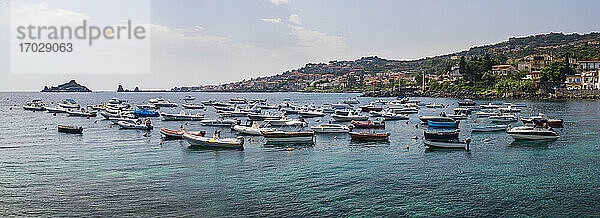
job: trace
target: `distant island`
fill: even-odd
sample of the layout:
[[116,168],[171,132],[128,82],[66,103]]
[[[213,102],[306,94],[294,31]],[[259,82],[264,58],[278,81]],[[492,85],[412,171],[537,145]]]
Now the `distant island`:
[[136,86],[134,90],[124,89],[122,85],[118,85],[117,92],[168,92],[168,90],[144,90],[138,89],[140,88]]
[[43,92],[92,92],[90,89],[82,85],[78,84],[75,80],[72,80],[68,82],[57,86],[48,88],[48,86],[44,86],[43,90],[40,91]]

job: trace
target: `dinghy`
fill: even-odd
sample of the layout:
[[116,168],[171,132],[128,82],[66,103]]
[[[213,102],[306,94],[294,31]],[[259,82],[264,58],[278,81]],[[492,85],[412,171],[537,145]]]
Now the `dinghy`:
[[312,131],[313,131],[316,133],[345,133],[349,132],[349,130],[348,126],[344,125],[336,124],[318,124],[320,125],[312,126],[310,127]]
[[203,120],[205,115],[203,114],[186,114],[185,111],[181,110],[179,114],[174,114],[164,113],[162,112],[160,113],[164,121],[198,121]]
[[349,132],[349,134],[353,140],[368,141],[387,141],[390,135],[390,133],[389,132],[383,133],[374,133],[356,132]]
[[134,129],[145,130],[149,130],[153,129],[153,127],[149,119],[148,119],[144,122],[146,123],[137,122],[133,123],[124,121],[118,121],[116,124],[120,126],[123,129]]
[[200,147],[211,148],[234,149],[239,149],[243,150],[244,141],[244,137],[230,138],[221,138],[216,134],[212,138],[200,136],[193,135],[185,133],[181,136],[185,140],[190,144],[190,147]]
[[175,130],[164,128],[162,128],[161,127],[160,132],[165,138],[174,139],[182,139],[183,134],[189,134],[195,136],[205,136],[206,131],[193,131]]
[[314,132],[310,131],[290,132],[289,132],[277,130],[275,131],[263,131],[262,134],[265,138],[268,143],[274,143],[272,142],[279,143],[310,143],[314,142]]
[[202,120],[200,123],[201,125],[206,126],[230,126],[239,125],[241,121],[236,119],[216,119],[214,120]]
[[452,148],[456,148],[469,149],[469,145],[472,139],[468,138],[463,142],[456,140],[451,141],[445,140],[423,140],[424,144],[429,147],[432,148],[448,148],[448,149]]
[[79,126],[74,126],[58,125],[57,128],[58,128],[58,132],[66,133],[77,134],[82,134],[83,132],[83,127]]

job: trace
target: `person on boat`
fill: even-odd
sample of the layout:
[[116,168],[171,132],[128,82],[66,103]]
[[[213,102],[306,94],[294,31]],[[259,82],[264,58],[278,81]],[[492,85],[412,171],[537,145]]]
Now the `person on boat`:
[[151,126],[151,121],[148,117],[145,122],[146,126]]
[[221,131],[216,129],[215,128],[215,132],[213,138],[214,139],[216,140],[220,138],[220,135]]

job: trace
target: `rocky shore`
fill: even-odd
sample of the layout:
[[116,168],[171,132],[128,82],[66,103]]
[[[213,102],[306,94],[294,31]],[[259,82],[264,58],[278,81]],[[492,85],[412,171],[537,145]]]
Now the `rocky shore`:
[[516,99],[539,100],[556,100],[579,99],[600,99],[600,90],[585,90],[589,92],[581,92],[584,90],[565,90],[563,89],[559,90],[543,91],[539,93],[546,93],[544,94],[540,94],[520,92],[502,93],[491,92],[483,93],[475,93],[471,91],[464,90],[454,91],[450,91],[434,92],[417,89],[407,88],[408,89],[372,91],[364,93],[361,97],[396,97],[400,96],[409,97],[423,97],[446,98],[458,98],[481,99]]
[[45,86],[41,92],[92,92],[90,89],[82,85],[78,84],[75,80],[72,80],[68,82],[60,85],[51,87]]

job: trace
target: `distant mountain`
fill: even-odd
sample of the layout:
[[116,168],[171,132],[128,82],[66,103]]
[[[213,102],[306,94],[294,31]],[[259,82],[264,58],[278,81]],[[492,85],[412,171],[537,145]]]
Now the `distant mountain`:
[[92,92],[91,90],[84,86],[79,84],[74,80],[72,80],[67,83],[62,84],[55,87],[50,87],[49,89],[46,85],[44,88],[41,92]]

